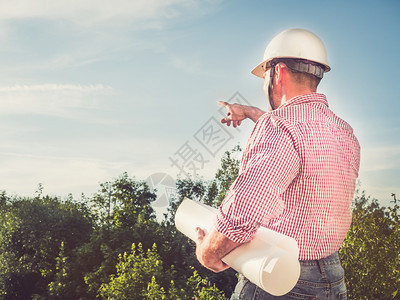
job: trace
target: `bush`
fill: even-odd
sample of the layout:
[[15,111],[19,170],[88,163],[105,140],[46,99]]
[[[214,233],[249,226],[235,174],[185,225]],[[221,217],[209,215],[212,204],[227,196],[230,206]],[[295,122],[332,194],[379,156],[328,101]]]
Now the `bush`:
[[345,270],[345,277],[348,290],[349,299],[400,299],[400,257],[399,253],[400,245],[399,207],[396,202],[393,207],[386,208],[379,205],[376,199],[372,200],[363,193],[354,198],[353,217],[351,227],[343,244],[340,250],[343,266]]

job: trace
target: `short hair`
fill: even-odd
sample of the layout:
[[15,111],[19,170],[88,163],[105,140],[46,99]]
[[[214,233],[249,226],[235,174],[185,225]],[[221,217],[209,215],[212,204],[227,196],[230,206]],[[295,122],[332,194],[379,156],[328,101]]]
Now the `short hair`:
[[300,84],[305,85],[312,90],[316,91],[321,79],[314,75],[307,73],[303,72],[299,72],[288,68],[288,69],[291,74],[292,79],[297,83]]
[[[308,86],[312,90],[316,91],[317,88],[322,78],[325,67],[317,63],[309,61],[302,59],[284,58],[277,61],[284,63],[288,68],[291,74],[293,79],[296,83]],[[303,71],[308,69],[312,69],[319,76]]]

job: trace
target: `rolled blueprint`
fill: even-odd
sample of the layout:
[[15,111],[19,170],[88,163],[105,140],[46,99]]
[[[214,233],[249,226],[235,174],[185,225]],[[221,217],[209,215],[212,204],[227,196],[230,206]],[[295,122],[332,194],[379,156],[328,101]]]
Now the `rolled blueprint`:
[[[252,241],[241,245],[222,258],[225,263],[243,275],[249,280],[267,292],[275,296],[280,296],[289,292],[296,284],[300,275],[300,265],[298,259],[299,251],[297,242],[292,238],[260,226]],[[201,203],[185,198],[178,208],[175,215],[175,222],[176,228],[193,241],[197,239],[196,227],[202,228],[207,234],[213,228],[217,209],[211,207]]]

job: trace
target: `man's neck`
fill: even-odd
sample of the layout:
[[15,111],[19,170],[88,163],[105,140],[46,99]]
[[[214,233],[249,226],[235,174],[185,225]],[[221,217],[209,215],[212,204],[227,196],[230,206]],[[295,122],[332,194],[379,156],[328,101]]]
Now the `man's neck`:
[[278,107],[284,104],[293,98],[299,96],[301,96],[309,94],[316,92],[315,90],[312,90],[303,86],[296,88],[286,89],[281,98],[281,100]]

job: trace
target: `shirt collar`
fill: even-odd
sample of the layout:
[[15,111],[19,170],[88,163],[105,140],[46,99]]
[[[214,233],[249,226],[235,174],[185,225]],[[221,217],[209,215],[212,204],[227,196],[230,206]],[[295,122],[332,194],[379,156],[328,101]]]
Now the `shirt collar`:
[[309,93],[311,94],[302,95],[294,97],[276,109],[280,109],[289,106],[302,104],[315,102],[317,103],[321,103],[327,106],[328,108],[328,103],[325,95],[321,93]]

